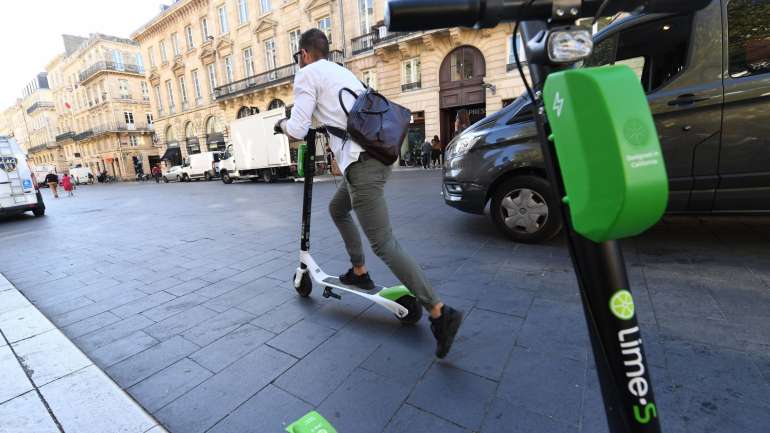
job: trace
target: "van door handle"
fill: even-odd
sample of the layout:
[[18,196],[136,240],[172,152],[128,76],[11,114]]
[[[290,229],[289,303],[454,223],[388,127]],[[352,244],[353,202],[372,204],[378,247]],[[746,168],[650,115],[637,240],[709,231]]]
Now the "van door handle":
[[710,98],[696,98],[696,95],[692,94],[684,94],[679,96],[675,99],[668,102],[668,106],[681,106],[694,104],[694,103],[708,100]]

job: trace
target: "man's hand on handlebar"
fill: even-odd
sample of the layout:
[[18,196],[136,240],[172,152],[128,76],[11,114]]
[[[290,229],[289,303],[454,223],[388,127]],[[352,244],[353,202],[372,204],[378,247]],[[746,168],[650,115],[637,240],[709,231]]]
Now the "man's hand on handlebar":
[[287,120],[288,119],[284,118],[277,121],[274,126],[274,135],[282,134],[286,134],[286,124]]

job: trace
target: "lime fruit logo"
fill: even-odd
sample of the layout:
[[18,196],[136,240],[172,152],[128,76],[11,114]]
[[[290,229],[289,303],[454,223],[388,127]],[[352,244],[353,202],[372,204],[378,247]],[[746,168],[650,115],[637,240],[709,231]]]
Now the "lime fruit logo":
[[624,136],[629,143],[635,146],[640,146],[646,144],[649,139],[650,132],[643,122],[637,118],[633,118],[624,123],[623,130]]
[[610,304],[609,306],[612,313],[618,318],[622,320],[630,320],[634,315],[635,309],[632,294],[627,290],[618,290],[610,299]]

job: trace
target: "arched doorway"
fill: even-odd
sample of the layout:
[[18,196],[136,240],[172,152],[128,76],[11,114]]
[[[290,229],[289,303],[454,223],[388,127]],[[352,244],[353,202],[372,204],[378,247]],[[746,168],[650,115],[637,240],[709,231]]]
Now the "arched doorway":
[[256,107],[250,107],[242,106],[238,111],[236,116],[237,118],[241,118],[255,114],[259,113],[261,111]]
[[198,137],[195,134],[193,124],[192,122],[187,122],[185,129],[185,140],[188,154],[196,154],[201,152],[199,141]]
[[209,151],[225,150],[224,133],[224,128],[221,121],[215,116],[211,116],[206,123],[206,143]]
[[166,161],[168,166],[181,165],[182,163],[182,158],[181,151],[179,147],[179,143],[173,128],[170,124],[166,130],[165,134],[166,144],[167,149],[161,159]]
[[462,46],[453,50],[444,58],[439,72],[440,90],[440,107],[441,113],[440,120],[442,144],[446,145],[455,135],[455,119],[459,110],[464,109],[469,112],[471,125],[486,116],[486,110],[485,89],[482,84],[485,74],[485,60],[482,53],[476,48],[471,46]]

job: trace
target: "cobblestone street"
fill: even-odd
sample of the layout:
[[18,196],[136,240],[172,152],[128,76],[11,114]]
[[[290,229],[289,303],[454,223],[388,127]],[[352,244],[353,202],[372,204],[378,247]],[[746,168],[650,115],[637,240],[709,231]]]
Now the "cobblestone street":
[[[395,233],[404,248],[417,258],[445,302],[465,311],[466,319],[449,357],[440,361],[433,356],[434,343],[426,317],[415,327],[403,326],[385,310],[357,297],[346,296],[340,301],[322,298],[318,285],[308,300],[298,297],[290,282],[297,264],[302,183],[128,183],[79,187],[74,198],[53,199],[45,189],[47,214],[43,219],[26,215],[0,221],[0,271],[99,367],[172,433],[277,433],[310,410],[317,409],[341,433],[568,433],[603,433],[607,428],[577,286],[565,244],[560,238],[545,245],[514,244],[501,237],[488,216],[467,215],[446,206],[440,196],[440,172],[396,171],[386,189]],[[666,433],[766,433],[770,424],[770,217],[667,217],[648,233],[623,243],[663,429]],[[344,273],[349,266],[341,238],[326,211],[335,183],[325,180],[315,184],[311,252],[329,274]],[[397,281],[367,247],[368,266],[376,283],[390,285]]]

